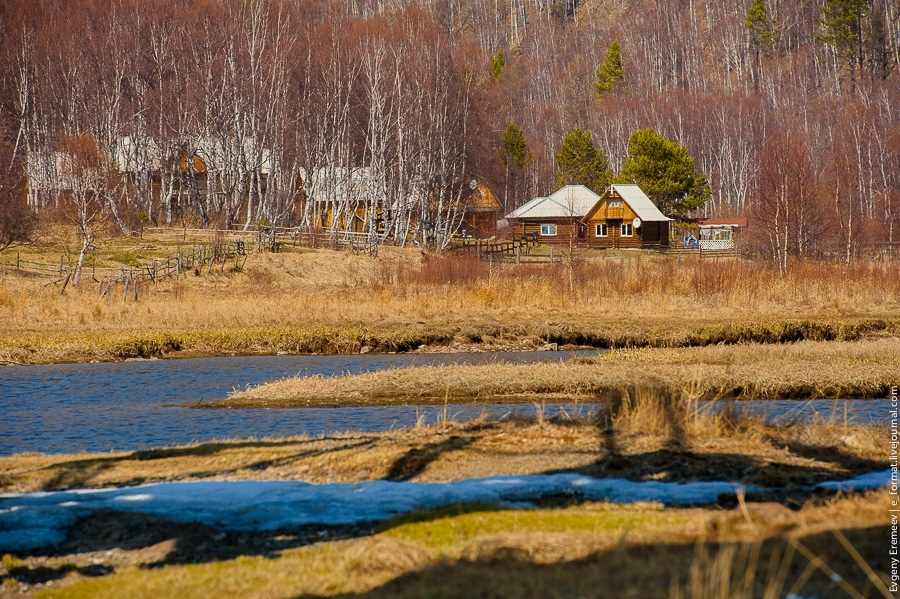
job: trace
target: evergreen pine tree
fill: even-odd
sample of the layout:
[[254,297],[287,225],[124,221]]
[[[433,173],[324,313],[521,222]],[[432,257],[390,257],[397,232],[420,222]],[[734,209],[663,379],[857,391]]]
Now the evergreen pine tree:
[[871,0],[826,0],[822,10],[822,15],[819,21],[823,31],[815,37],[819,40],[832,46],[837,54],[847,65],[850,71],[851,84],[855,90],[857,79],[857,73],[863,69],[865,58],[865,29]]
[[505,170],[505,181],[503,205],[505,210],[508,206],[510,171],[515,169],[520,171],[530,164],[532,160],[532,153],[529,149],[525,140],[523,130],[511,121],[505,128],[499,152],[499,158]]
[[528,148],[524,138],[524,131],[514,123],[512,122],[507,125],[504,131],[499,154],[501,162],[507,170],[512,166],[523,168],[531,163],[532,153]]
[[750,36],[750,46],[754,53],[754,88],[758,90],[760,71],[761,56],[769,52],[774,45],[777,37],[777,30],[774,25],[775,21],[770,17],[764,0],[754,0],[747,13],[745,24]]
[[705,175],[696,172],[694,159],[690,157],[686,148],[665,138],[651,128],[634,131],[629,139],[628,154],[617,181],[623,183],[636,183],[664,213],[687,213],[700,207],[709,199],[711,192]]
[[501,75],[503,69],[505,65],[505,56],[502,49],[498,49],[496,55],[492,58],[491,63],[491,78],[497,80]]
[[564,137],[563,143],[556,156],[558,166],[557,175],[557,189],[567,185],[583,185],[598,193],[602,193],[609,184],[612,176],[606,155],[595,147],[588,131],[577,128]]
[[595,88],[598,98],[602,99],[607,96],[610,92],[617,91],[625,91],[624,80],[624,72],[622,67],[620,50],[618,41],[613,41],[610,46],[601,68],[596,71],[596,77]]

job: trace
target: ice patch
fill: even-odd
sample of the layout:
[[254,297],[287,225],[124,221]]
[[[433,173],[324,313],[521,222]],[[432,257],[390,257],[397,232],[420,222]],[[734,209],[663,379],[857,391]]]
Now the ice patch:
[[[394,482],[379,480],[348,484],[314,485],[297,481],[178,482],[150,484],[129,488],[80,490],[0,495],[0,551],[29,549],[63,541],[65,530],[79,518],[101,509],[138,512],[182,522],[194,521],[215,527],[233,530],[270,530],[307,525],[338,525],[382,520],[419,509],[431,509],[451,504],[488,503],[512,506],[523,506],[547,496],[569,495],[587,500],[606,500],[622,503],[650,501],[673,505],[696,505],[714,503],[721,494],[737,492],[736,484],[724,482],[669,483],[656,481],[636,482],[620,479],[598,479],[575,474],[500,476],[443,483]],[[890,471],[862,476],[848,481],[821,483],[818,487],[850,489],[872,488],[887,485]],[[765,491],[758,488],[746,488],[751,492]]]
[[876,489],[888,486],[891,478],[891,470],[889,469],[884,471],[868,473],[845,481],[828,481],[817,484],[812,488],[820,488],[832,490],[853,491]]
[[115,500],[124,501],[145,501],[150,500],[154,497],[149,494],[137,494],[133,495],[118,496]]

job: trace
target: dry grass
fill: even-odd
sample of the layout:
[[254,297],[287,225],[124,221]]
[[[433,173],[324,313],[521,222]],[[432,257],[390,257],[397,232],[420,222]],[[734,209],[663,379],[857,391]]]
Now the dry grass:
[[126,453],[58,455],[26,454],[0,458],[0,492],[26,492],[133,485],[150,482],[200,480],[302,480],[312,483],[347,483],[378,479],[442,482],[488,476],[578,472],[594,476],[677,482],[724,480],[763,487],[808,488],[821,481],[844,479],[887,467],[888,440],[875,429],[841,422],[769,425],[757,419],[727,411],[698,410],[696,403],[663,388],[646,386],[615,392],[607,407],[589,420],[550,414],[541,419],[505,418],[493,421],[484,418],[462,423],[447,422],[403,431],[375,434],[346,434],[330,437],[217,442]]
[[[895,315],[900,304],[900,270],[897,263],[861,263],[850,266],[826,263],[796,264],[786,277],[778,277],[765,263],[737,260],[699,261],[643,255],[609,258],[598,252],[577,266],[575,293],[560,293],[569,286],[565,265],[492,265],[458,257],[421,256],[417,251],[386,247],[377,258],[320,250],[297,253],[250,255],[242,272],[204,274],[140,286],[138,301],[122,301],[121,288],[99,301],[100,284],[88,274],[79,289],[69,286],[64,294],[46,278],[29,276],[8,267],[0,268],[0,317],[6,325],[0,335],[0,361],[29,362],[101,360],[193,353],[358,352],[365,344],[378,351],[408,351],[423,346],[477,345],[488,348],[531,348],[549,341],[598,346],[682,346],[741,341],[773,342],[803,339],[853,339],[896,329]],[[117,256],[144,262],[167,251],[167,245],[146,240],[130,248],[124,240],[104,263]],[[59,260],[51,247],[42,256],[49,262]]]
[[[210,596],[287,598],[296,597],[546,597],[687,597],[699,599],[736,599],[783,596],[789,589],[801,596],[845,596],[845,587],[863,597],[882,597],[878,585],[863,572],[853,554],[836,539],[843,538],[884,580],[883,536],[887,531],[888,495],[882,492],[784,511],[787,522],[779,528],[764,528],[767,509],[716,511],[692,509],[665,509],[652,505],[619,506],[590,504],[550,510],[442,510],[386,523],[380,534],[347,541],[325,543],[272,555],[150,569],[122,567],[113,575],[90,579],[73,575],[61,582],[69,588],[41,591],[39,597],[74,598],[179,596],[185,599]],[[733,520],[748,523],[744,528],[728,527]]]
[[617,350],[591,358],[578,358],[559,363],[421,367],[383,371],[344,377],[312,377],[281,380],[247,390],[212,405],[219,407],[412,404],[452,402],[495,402],[533,400],[568,400],[591,401],[605,397],[606,391],[642,381],[656,382],[690,396],[693,400],[728,398],[748,399],[849,397],[862,398],[883,397],[900,376],[900,345],[895,338],[854,342],[802,342],[791,344],[746,344],[683,348],[650,348]]

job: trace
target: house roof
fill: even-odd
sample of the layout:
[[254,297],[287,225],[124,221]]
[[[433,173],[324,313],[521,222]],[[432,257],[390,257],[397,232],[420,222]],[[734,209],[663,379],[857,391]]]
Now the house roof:
[[748,227],[748,219],[745,217],[726,217],[724,218],[702,218],[697,220],[698,225],[702,227],[720,226],[741,227]]
[[642,221],[650,222],[665,221],[669,221],[674,220],[662,214],[656,206],[636,184],[613,184],[607,191],[613,190],[621,197]]
[[532,219],[582,217],[590,211],[601,197],[583,185],[570,185],[564,187],[547,197],[537,197],[507,215],[506,218],[518,219],[527,218]]
[[492,190],[486,185],[479,182],[475,190],[470,195],[466,203],[466,210],[480,212],[501,211],[502,207]]

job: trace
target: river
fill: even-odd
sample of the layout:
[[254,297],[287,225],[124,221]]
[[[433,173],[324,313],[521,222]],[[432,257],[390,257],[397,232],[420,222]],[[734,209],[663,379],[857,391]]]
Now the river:
[[[499,361],[528,363],[566,359],[576,355],[596,355],[596,350],[581,352],[519,352],[499,353],[225,357],[90,364],[12,366],[0,368],[0,456],[26,452],[58,453],[124,451],[222,439],[326,434],[349,431],[375,432],[413,427],[420,417],[432,424],[443,412],[443,406],[422,406],[217,410],[193,410],[184,404],[224,399],[231,390],[291,376],[356,374],[380,369],[414,365],[460,363],[469,364]],[[843,419],[845,410],[850,419],[861,423],[885,419],[888,400],[822,402],[775,401],[744,402],[740,405],[773,418],[807,417],[815,411]],[[525,405],[462,405],[449,407],[449,415],[458,420],[472,419],[487,409],[495,418],[514,411],[533,415],[535,406]],[[544,408],[547,414],[589,412],[593,406],[548,403]]]

